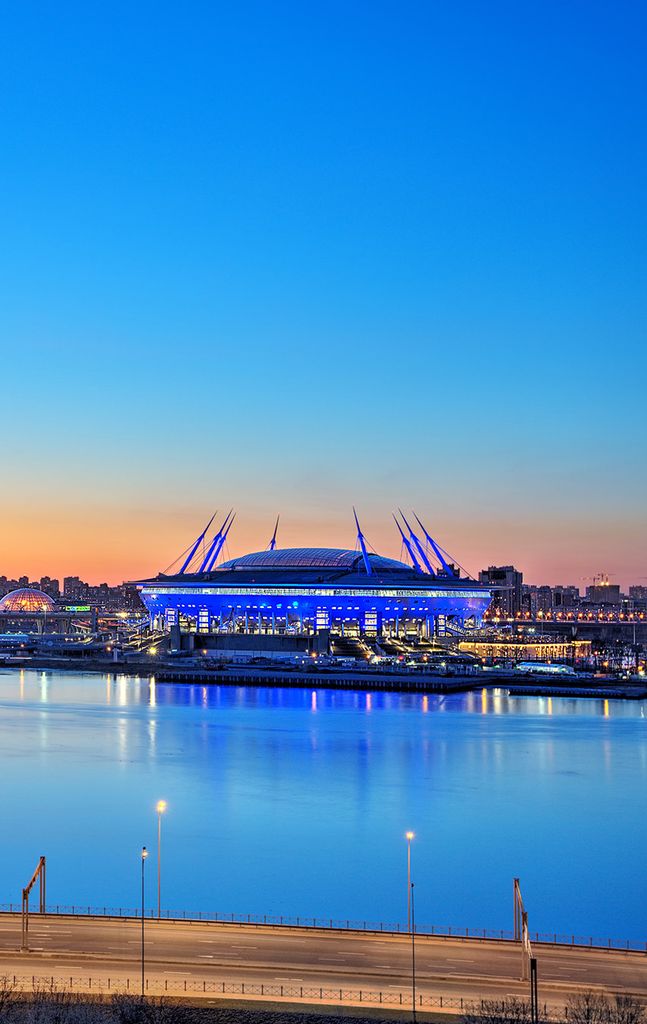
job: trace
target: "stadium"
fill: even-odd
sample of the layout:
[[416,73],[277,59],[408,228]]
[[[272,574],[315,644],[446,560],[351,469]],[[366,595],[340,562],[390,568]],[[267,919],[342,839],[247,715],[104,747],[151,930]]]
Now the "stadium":
[[136,584],[150,617],[152,629],[202,634],[252,634],[256,637],[329,634],[353,637],[409,637],[428,638],[461,632],[479,625],[491,599],[491,591],[464,572],[431,537],[417,517],[418,533],[403,515],[394,517],[406,562],[370,552],[356,516],[356,548],[277,548],[278,519],[268,548],[218,563],[235,516],[230,513],[209,541],[212,519],[188,550],[165,572]]

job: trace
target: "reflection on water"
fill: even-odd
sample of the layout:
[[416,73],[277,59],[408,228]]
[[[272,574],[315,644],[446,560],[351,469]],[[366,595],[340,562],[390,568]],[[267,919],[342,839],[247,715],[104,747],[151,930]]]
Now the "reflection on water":
[[[294,914],[404,922],[406,918],[406,829],[414,828],[413,867],[420,922],[509,929],[512,877],[520,876],[531,929],[645,939],[647,890],[641,865],[647,844],[647,738],[643,703],[511,696],[500,690],[443,696],[159,684],[151,678],[18,671],[0,673],[0,787],[4,829],[0,852],[1,902],[16,902],[41,853],[48,856],[48,895],[52,902],[136,906],[138,898],[139,850],[156,846],[155,801],[165,797],[163,902],[167,908]],[[154,857],[148,873],[152,904],[156,886]]]

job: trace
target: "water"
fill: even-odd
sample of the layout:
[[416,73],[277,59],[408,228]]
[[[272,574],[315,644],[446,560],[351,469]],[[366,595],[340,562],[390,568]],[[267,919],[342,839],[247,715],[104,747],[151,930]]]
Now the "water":
[[0,902],[17,901],[41,853],[48,856],[48,902],[136,907],[140,898],[140,850],[143,843],[152,851],[146,867],[149,906],[156,905],[156,800],[169,801],[163,824],[163,904],[166,909],[300,915],[406,922],[406,829],[414,829],[413,858],[417,921],[428,924],[511,929],[513,876],[520,876],[531,930],[647,940],[647,726],[644,703],[517,697],[481,693],[443,697],[156,684],[147,679],[65,673],[0,672]]

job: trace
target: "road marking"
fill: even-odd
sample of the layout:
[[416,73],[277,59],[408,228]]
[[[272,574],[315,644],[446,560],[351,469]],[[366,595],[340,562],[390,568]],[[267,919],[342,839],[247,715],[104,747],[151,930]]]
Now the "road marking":
[[275,976],[275,980],[282,981],[297,981],[302,982],[304,978],[285,977]]
[[476,963],[477,961],[473,959],[453,958],[445,957],[446,962],[467,963]]
[[232,943],[231,948],[248,949],[257,949],[258,947],[259,946],[251,945],[241,945],[233,944]]
[[213,954],[203,954],[198,956],[200,957],[198,958],[206,958],[213,959],[215,958]]

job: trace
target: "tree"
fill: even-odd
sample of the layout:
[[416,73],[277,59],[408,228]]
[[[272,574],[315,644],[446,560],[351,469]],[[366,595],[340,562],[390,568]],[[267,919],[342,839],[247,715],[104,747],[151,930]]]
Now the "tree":
[[629,994],[616,994],[610,997],[602,993],[590,990],[569,998],[565,1011],[568,1024],[642,1024],[645,1020],[645,1009],[638,999]]
[[645,1008],[636,997],[628,994],[615,994],[611,1009],[613,1024],[642,1024],[645,1020]]
[[465,1024],[531,1024],[530,1004],[515,997],[511,997],[503,1000],[483,1000],[478,1003],[471,1004],[463,1015],[462,1019]]

